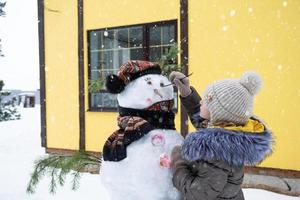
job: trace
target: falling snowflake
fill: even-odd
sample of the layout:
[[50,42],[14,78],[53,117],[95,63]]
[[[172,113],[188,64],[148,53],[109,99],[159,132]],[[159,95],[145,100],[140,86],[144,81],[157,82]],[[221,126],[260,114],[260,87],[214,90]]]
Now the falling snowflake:
[[251,7],[249,7],[248,10],[249,13],[252,13],[253,12],[253,8]]
[[108,32],[107,31],[103,31],[105,32],[103,33],[106,38],[108,36]]
[[260,39],[259,38],[255,38],[255,43],[259,43],[260,41]]
[[247,110],[245,113],[246,116],[250,116],[250,112]]
[[283,66],[280,64],[277,66],[278,70],[282,70]]
[[51,116],[51,122],[55,122],[56,119],[55,116]]
[[231,10],[229,14],[231,17],[235,16],[236,15],[236,11],[235,10]]
[[226,25],[225,24],[222,28],[222,29],[225,33],[228,29],[228,26]]
[[225,20],[226,16],[225,18],[225,15],[221,15],[220,19],[221,17],[221,20]]
[[287,7],[288,2],[286,1],[284,1],[283,4],[284,7]]

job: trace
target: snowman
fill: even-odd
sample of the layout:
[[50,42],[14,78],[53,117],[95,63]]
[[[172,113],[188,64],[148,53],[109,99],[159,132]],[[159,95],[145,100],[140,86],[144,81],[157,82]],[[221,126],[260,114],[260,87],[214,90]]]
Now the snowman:
[[167,78],[161,74],[161,67],[156,63],[144,61],[129,61],[120,67],[117,75],[108,75],[106,81],[107,90],[114,94],[118,94],[117,98],[119,106],[119,111],[118,124],[120,129],[114,132],[107,140],[103,149],[103,155],[100,174],[101,180],[110,196],[111,200],[175,200],[180,199],[180,195],[176,188],[172,185],[172,175],[170,165],[170,157],[173,147],[182,143],[183,139],[181,135],[175,130],[173,106],[174,100],[174,95],[173,86]]

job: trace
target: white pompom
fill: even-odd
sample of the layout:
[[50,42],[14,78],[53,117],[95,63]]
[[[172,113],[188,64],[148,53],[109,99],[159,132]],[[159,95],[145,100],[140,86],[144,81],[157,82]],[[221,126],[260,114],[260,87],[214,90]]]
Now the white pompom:
[[239,81],[252,95],[254,95],[258,93],[262,85],[262,81],[261,77],[255,72],[253,71],[246,71],[241,77]]

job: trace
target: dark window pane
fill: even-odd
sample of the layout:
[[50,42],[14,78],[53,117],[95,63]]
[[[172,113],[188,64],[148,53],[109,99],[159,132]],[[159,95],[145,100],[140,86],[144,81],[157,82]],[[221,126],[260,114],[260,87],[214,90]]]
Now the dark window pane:
[[155,62],[159,61],[161,57],[161,47],[151,47],[150,50],[150,55],[149,57],[150,61]]
[[174,25],[169,25],[171,26],[163,26],[162,29],[162,44],[174,44],[175,42],[175,29]]
[[111,49],[115,47],[114,45],[115,35],[114,30],[104,30],[106,31],[102,31],[103,43],[101,47],[103,49]]
[[97,108],[101,108],[105,107],[112,108],[117,107],[117,95],[115,95],[108,93],[92,93],[91,96],[91,106]]
[[157,45],[161,45],[161,26],[153,25],[155,26],[151,26],[149,29],[150,34],[150,38],[149,45],[152,46]]
[[90,48],[91,51],[99,49],[99,48],[101,45],[101,33],[97,31],[91,31],[89,35],[90,39],[90,44],[89,42]]
[[104,69],[110,69],[112,65],[113,58],[113,54],[114,52],[110,50],[106,50],[108,51],[103,51],[102,56],[103,61],[102,64],[101,68]]
[[143,50],[142,48],[139,48],[135,49],[130,49],[130,59],[133,60],[142,60],[143,58]]
[[128,28],[124,28],[122,29],[117,29],[116,32],[116,36],[115,38],[118,42],[117,47],[119,48],[123,48],[121,47],[127,48],[128,46]]
[[129,29],[129,44],[130,42],[129,46],[132,47],[142,47],[143,41],[143,27],[141,26],[137,26],[139,27],[133,27]]
[[91,52],[90,55],[90,63],[91,75],[91,79],[93,79],[94,80],[99,78],[99,73],[96,72],[99,70],[100,63],[99,65],[99,52],[95,51],[93,52]]
[[115,69],[118,69],[119,67],[120,66],[127,61],[131,59],[130,56],[130,49],[126,48],[128,49],[121,49],[119,50],[118,59],[118,67],[115,67]]

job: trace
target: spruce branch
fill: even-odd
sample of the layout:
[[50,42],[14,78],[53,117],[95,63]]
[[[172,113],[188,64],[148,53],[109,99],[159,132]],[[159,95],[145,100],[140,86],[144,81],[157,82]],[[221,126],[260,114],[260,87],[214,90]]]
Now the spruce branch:
[[34,194],[36,187],[41,179],[43,177],[47,174],[50,178],[49,188],[49,192],[53,194],[55,193],[58,185],[64,186],[68,174],[73,175],[72,184],[72,190],[76,190],[79,186],[79,182],[80,176],[86,166],[90,165],[97,166],[101,163],[101,158],[94,156],[82,151],[78,151],[72,155],[49,155],[41,158],[35,161],[34,170],[32,174],[26,190],[30,194]]
[[80,175],[79,171],[75,171],[71,174],[73,175],[72,184],[72,190],[77,190],[79,186],[79,183]]
[[177,63],[177,58],[179,53],[180,55],[181,51],[181,50],[178,49],[177,44],[172,45],[169,49],[165,49],[164,53],[161,57],[159,61],[160,64],[163,72],[163,75],[168,76],[173,71],[182,71],[182,67],[181,65]]
[[104,80],[100,79],[96,79],[98,80],[89,80],[89,82],[88,89],[90,93],[96,93],[101,92],[99,91],[103,88]]

